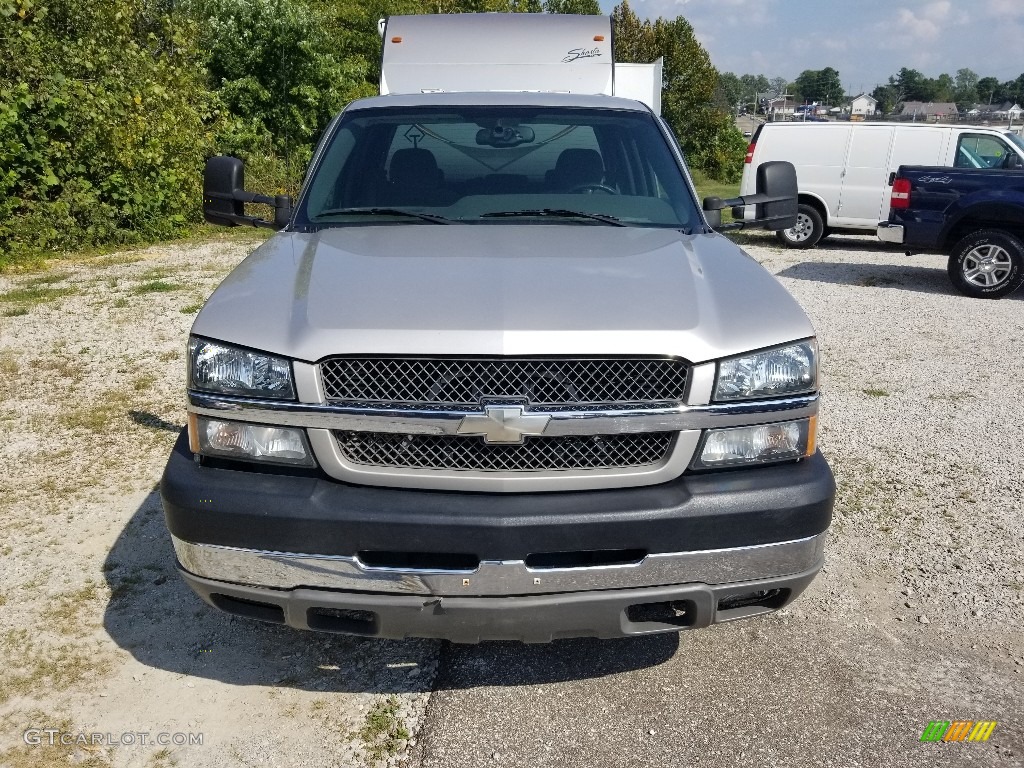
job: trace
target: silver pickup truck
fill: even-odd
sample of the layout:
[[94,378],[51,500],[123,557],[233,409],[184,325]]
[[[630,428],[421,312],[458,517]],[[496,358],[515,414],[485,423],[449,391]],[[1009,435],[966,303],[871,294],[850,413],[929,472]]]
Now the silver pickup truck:
[[[819,367],[814,330],[800,307],[766,270],[710,226],[732,202],[709,198],[700,208],[678,146],[663,120],[638,101],[599,95],[476,92],[390,95],[353,102],[326,129],[296,203],[245,193],[242,163],[215,157],[207,165],[204,200],[207,219],[220,224],[265,224],[280,229],[219,285],[194,322],[188,348],[188,424],[169,458],[160,492],[182,576],[205,601],[230,613],[302,628],[390,638],[519,639],[536,643],[569,636],[615,637],[694,628],[773,611],[794,600],[821,568],[835,489],[831,471],[815,446]],[[766,166],[759,194],[742,201],[759,207],[763,227],[792,227],[796,182],[790,165]],[[276,204],[274,223],[245,214],[245,201]]]

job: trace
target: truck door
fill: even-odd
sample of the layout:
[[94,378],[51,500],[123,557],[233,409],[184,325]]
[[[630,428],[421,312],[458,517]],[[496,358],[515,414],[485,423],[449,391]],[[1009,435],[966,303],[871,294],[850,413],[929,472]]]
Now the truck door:
[[874,228],[880,220],[879,216],[887,193],[887,163],[895,129],[891,126],[858,125],[853,129],[846,156],[838,214],[836,218],[836,225],[856,226]]

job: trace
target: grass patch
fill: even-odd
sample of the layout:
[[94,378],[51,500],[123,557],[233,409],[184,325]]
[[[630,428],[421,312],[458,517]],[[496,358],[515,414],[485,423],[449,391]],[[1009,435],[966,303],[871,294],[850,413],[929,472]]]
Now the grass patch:
[[10,378],[16,377],[19,372],[19,365],[16,356],[9,350],[4,350],[0,355],[0,375]]
[[93,258],[86,260],[89,266],[99,268],[124,265],[136,263],[145,260],[145,256],[140,254],[132,253],[116,253],[108,255]]
[[57,631],[63,634],[77,634],[82,625],[82,613],[87,609],[90,602],[97,598],[97,584],[90,581],[77,590],[59,596],[53,600],[53,604],[47,607],[43,614],[45,619],[55,624]]
[[132,383],[133,388],[138,392],[142,392],[151,389],[157,380],[157,376],[153,374],[145,374],[136,378]]
[[358,733],[365,750],[373,761],[379,761],[398,754],[404,747],[409,738],[409,733],[398,714],[400,707],[398,697],[391,695],[387,699],[377,701],[367,714],[364,725]]
[[883,389],[877,388],[867,388],[863,389],[863,393],[871,397],[887,397],[891,394],[889,392]]
[[56,273],[52,274],[48,274],[36,277],[26,280],[20,284],[24,287],[35,287],[51,285],[61,282],[68,279],[69,275],[65,273]]
[[[39,744],[26,744],[19,738],[17,744],[0,753],[0,764],[8,768],[60,768],[73,766],[77,768],[111,768],[110,756],[113,748],[97,745],[61,745],[59,738],[60,734],[77,734],[80,730],[72,725],[70,720],[49,715],[37,710],[29,713],[15,725],[13,717],[9,717],[4,724],[12,730],[39,729]],[[54,734],[54,742],[50,744],[50,735],[41,729],[55,729],[60,733]]]
[[6,317],[16,317],[23,316],[29,314],[29,309],[26,307],[15,307],[15,308],[4,310],[2,314]]
[[131,402],[126,393],[118,390],[109,390],[100,397],[98,402],[94,405],[65,409],[58,417],[58,421],[63,427],[74,430],[81,430],[98,433],[102,433],[107,431],[112,422],[127,415]]
[[731,183],[714,180],[707,177],[702,173],[698,171],[692,171],[692,176],[701,203],[703,198],[712,196],[726,199],[738,197],[740,189],[740,182]]
[[53,372],[63,379],[74,384],[80,383],[84,375],[82,366],[79,362],[60,357],[54,352],[51,356],[32,359],[29,364],[34,371]]
[[158,279],[146,282],[136,287],[133,291],[134,294],[139,295],[145,294],[170,292],[182,290],[184,286]]
[[129,302],[125,297],[120,297],[114,301],[111,305],[114,308],[125,308],[129,306]]
[[140,275],[138,279],[149,281],[157,281],[172,276],[181,270],[178,269],[167,267],[153,267]]
[[14,697],[44,692],[48,694],[67,689],[85,680],[90,680],[108,672],[110,661],[98,657],[97,653],[84,647],[79,643],[70,642],[48,647],[33,641],[27,628],[10,629],[0,637],[0,658],[3,662],[0,666],[0,704]]
[[196,302],[180,309],[181,314],[194,314],[198,312],[204,305],[204,301],[201,300]]
[[933,394],[928,396],[928,400],[939,401],[948,401],[956,403],[963,401],[977,399],[975,395],[969,392],[963,391],[944,394]]
[[0,302],[9,303],[17,303],[23,308],[47,303],[77,293],[77,289],[71,286],[60,288],[44,285],[26,285],[1,294],[0,295]]

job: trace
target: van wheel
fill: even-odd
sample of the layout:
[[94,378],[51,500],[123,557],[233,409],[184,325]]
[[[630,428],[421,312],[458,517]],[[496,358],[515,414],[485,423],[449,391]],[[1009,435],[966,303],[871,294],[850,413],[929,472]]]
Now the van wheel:
[[955,288],[963,294],[971,297],[997,299],[1014,292],[1024,283],[1024,244],[1015,236],[1007,232],[996,230],[982,230],[967,235],[954,246],[948,261],[948,274]]
[[814,247],[823,237],[825,228],[821,215],[815,207],[807,204],[799,204],[796,226],[790,229],[776,232],[776,237],[788,247],[798,249],[808,249]]

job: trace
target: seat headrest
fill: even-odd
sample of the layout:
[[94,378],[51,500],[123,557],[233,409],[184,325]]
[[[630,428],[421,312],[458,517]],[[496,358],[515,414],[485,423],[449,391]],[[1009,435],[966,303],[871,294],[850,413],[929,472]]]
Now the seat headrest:
[[568,186],[591,183],[600,183],[604,176],[604,165],[600,154],[595,149],[571,148],[562,151],[556,161],[555,172],[556,177],[564,184]]
[[433,183],[438,181],[440,174],[435,157],[429,150],[417,148],[398,149],[392,156],[389,171],[389,180],[393,183]]

